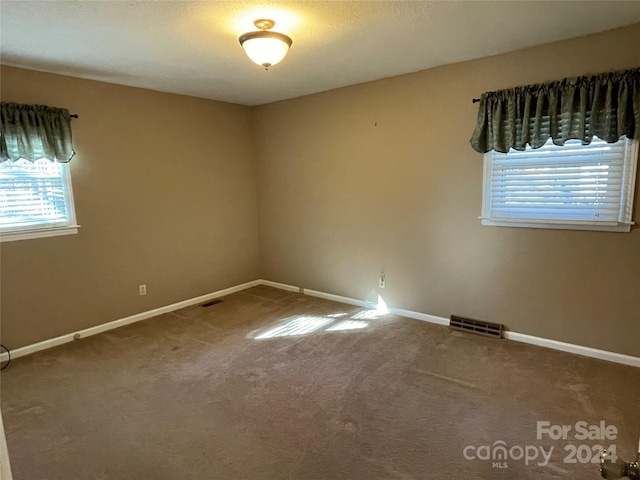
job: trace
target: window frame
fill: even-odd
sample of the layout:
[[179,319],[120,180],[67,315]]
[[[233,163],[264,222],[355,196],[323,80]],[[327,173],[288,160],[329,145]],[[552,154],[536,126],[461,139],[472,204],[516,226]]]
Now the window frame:
[[0,227],[0,242],[6,242],[59,236],[77,234],[80,226],[77,223],[70,167],[69,162],[56,162],[60,168],[61,174],[61,180],[64,187],[64,199],[68,215],[68,221],[61,225],[51,225],[41,224],[33,226],[13,227],[8,231]]
[[[493,160],[496,153],[492,150],[484,154],[483,159],[482,213],[480,217],[482,225],[489,226],[552,229],[618,232],[629,232],[634,224],[633,219],[633,210],[635,197],[634,192],[637,179],[637,166],[640,140],[634,140],[623,137],[620,141],[626,141],[625,154],[623,161],[623,168],[625,172],[620,181],[621,191],[620,195],[621,201],[621,210],[624,209],[625,218],[621,221],[611,221],[555,219],[536,219],[517,217],[510,218],[504,217],[492,217],[490,211],[493,193],[491,189],[492,182]],[[536,151],[527,146],[527,152]],[[575,148],[575,144],[568,146]]]

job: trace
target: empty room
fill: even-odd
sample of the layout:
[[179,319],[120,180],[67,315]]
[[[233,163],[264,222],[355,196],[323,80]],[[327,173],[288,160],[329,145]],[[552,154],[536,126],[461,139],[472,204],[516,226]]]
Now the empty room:
[[640,478],[640,190],[638,168],[640,133],[640,1],[17,1],[0,2],[0,479],[5,480],[292,480],[555,479]]

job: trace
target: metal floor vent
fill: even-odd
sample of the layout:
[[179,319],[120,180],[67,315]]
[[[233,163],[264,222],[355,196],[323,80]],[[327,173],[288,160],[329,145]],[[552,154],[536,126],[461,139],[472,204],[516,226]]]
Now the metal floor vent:
[[222,303],[222,300],[218,299],[214,299],[202,304],[201,303],[201,307],[208,307],[212,306],[216,304]]
[[503,334],[503,325],[501,324],[492,323],[456,316],[452,315],[450,318],[450,326],[455,329],[466,331],[496,338],[502,338]]

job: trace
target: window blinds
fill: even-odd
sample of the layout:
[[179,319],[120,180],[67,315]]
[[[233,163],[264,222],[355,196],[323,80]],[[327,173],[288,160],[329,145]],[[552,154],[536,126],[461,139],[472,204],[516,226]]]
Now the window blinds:
[[511,150],[508,154],[493,151],[486,154],[488,158],[485,169],[485,186],[490,181],[489,193],[485,195],[482,218],[497,221],[570,221],[589,223],[595,222],[631,223],[633,184],[635,162],[625,162],[625,158],[630,154],[631,143],[625,138],[612,144],[596,138],[587,146],[576,140],[567,141],[563,147],[555,146],[550,140],[541,148],[522,151]]
[[73,212],[69,210],[67,201],[70,194],[65,184],[65,178],[68,174],[68,165],[42,159],[34,162],[23,160],[0,163],[0,231],[9,229],[9,227],[12,231],[63,226],[74,224]]

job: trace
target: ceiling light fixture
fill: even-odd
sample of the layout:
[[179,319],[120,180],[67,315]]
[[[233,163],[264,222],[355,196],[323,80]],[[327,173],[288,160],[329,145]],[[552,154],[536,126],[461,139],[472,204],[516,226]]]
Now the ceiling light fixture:
[[286,55],[292,43],[292,39],[285,34],[269,31],[275,24],[274,20],[264,19],[259,19],[254,21],[254,25],[261,31],[247,32],[239,37],[239,41],[245,52],[250,59],[257,64],[263,66],[266,70],[270,67],[280,62]]

